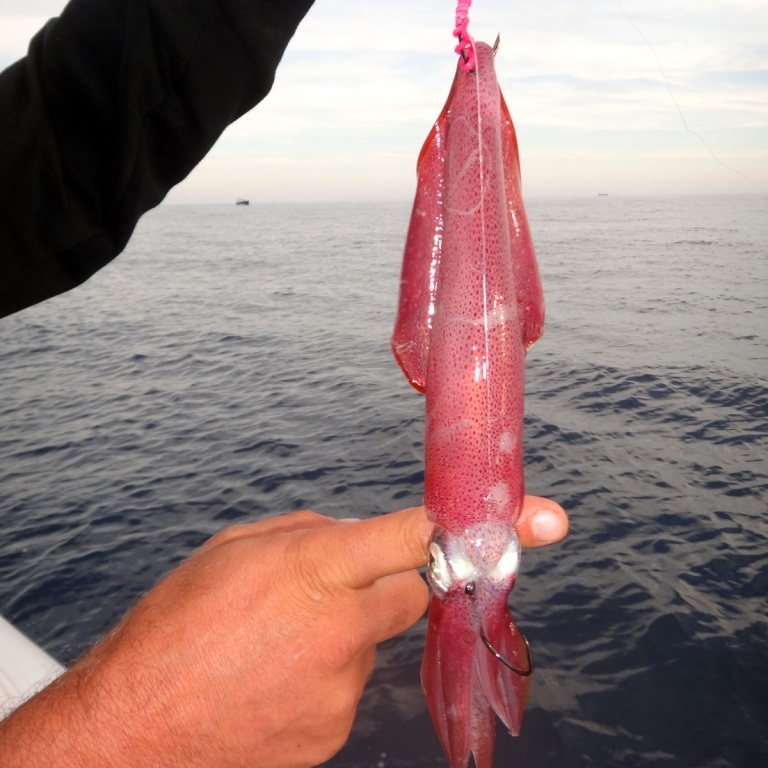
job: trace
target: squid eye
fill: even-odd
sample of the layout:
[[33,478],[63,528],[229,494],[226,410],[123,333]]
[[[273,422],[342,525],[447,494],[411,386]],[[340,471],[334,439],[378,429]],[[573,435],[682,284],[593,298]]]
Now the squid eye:
[[476,567],[466,552],[462,538],[455,536],[444,529],[438,527],[429,546],[429,561],[427,573],[429,583],[439,596],[443,597],[450,591],[457,588],[465,591],[467,583],[475,581],[477,573]]
[[441,595],[445,595],[449,589],[453,580],[453,575],[444,552],[434,540],[429,546],[429,563],[427,572],[429,582],[433,589]]

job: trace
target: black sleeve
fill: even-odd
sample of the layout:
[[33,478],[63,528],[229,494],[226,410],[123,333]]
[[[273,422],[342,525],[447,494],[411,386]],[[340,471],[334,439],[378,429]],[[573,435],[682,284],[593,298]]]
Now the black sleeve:
[[255,105],[270,91],[277,66],[289,41],[314,0],[71,0],[59,18],[51,20],[32,40],[26,57],[0,73],[0,317],[78,286],[122,251],[142,213],[160,203],[170,188],[183,179],[204,156],[227,126]]

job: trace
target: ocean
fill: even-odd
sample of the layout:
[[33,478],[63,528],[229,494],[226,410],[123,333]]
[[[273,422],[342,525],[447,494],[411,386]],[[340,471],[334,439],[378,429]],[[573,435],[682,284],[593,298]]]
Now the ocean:
[[[144,217],[125,253],[83,287],[0,322],[0,612],[62,661],[73,662],[156,581],[220,527],[305,507],[339,517],[375,515],[421,502],[424,401],[406,383],[388,349],[410,204],[404,203],[163,206]],[[571,768],[765,768],[768,764],[768,202],[767,196],[601,197],[534,199],[527,203],[548,306],[545,334],[528,355],[525,438],[527,491],[558,499],[570,513],[572,532],[563,544],[525,553],[511,607],[538,663],[520,738],[497,734],[496,766]],[[328,767],[446,766],[427,713],[418,675],[425,620],[382,647],[349,743]]]

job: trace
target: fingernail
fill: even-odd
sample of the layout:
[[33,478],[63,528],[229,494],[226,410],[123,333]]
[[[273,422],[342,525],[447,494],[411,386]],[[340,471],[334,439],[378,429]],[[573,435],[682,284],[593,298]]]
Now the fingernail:
[[351,523],[358,522],[362,519],[361,518],[353,517],[349,517],[347,518],[339,519],[339,522],[346,523]]
[[534,535],[538,541],[545,542],[552,542],[560,540],[563,534],[561,518],[550,510],[542,510],[535,513],[531,522],[531,528]]

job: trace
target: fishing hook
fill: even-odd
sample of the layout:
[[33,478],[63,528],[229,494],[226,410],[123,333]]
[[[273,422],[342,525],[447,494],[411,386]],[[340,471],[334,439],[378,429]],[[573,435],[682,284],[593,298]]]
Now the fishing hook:
[[[525,637],[521,634],[520,635],[526,647],[527,665],[527,670],[520,668],[500,653],[491,643],[486,636],[481,625],[480,630],[480,636],[487,649],[503,664],[509,669],[522,677],[529,677],[533,672],[535,667],[529,643]],[[471,598],[475,598],[476,589],[476,585],[474,581],[470,581],[465,586],[464,590],[466,595]]]
[[529,644],[526,638],[521,635],[526,648],[528,666],[527,670],[520,668],[504,656],[490,643],[482,629],[480,629],[480,636],[486,647],[498,660],[512,671],[522,677],[528,677],[534,672],[534,663]]

